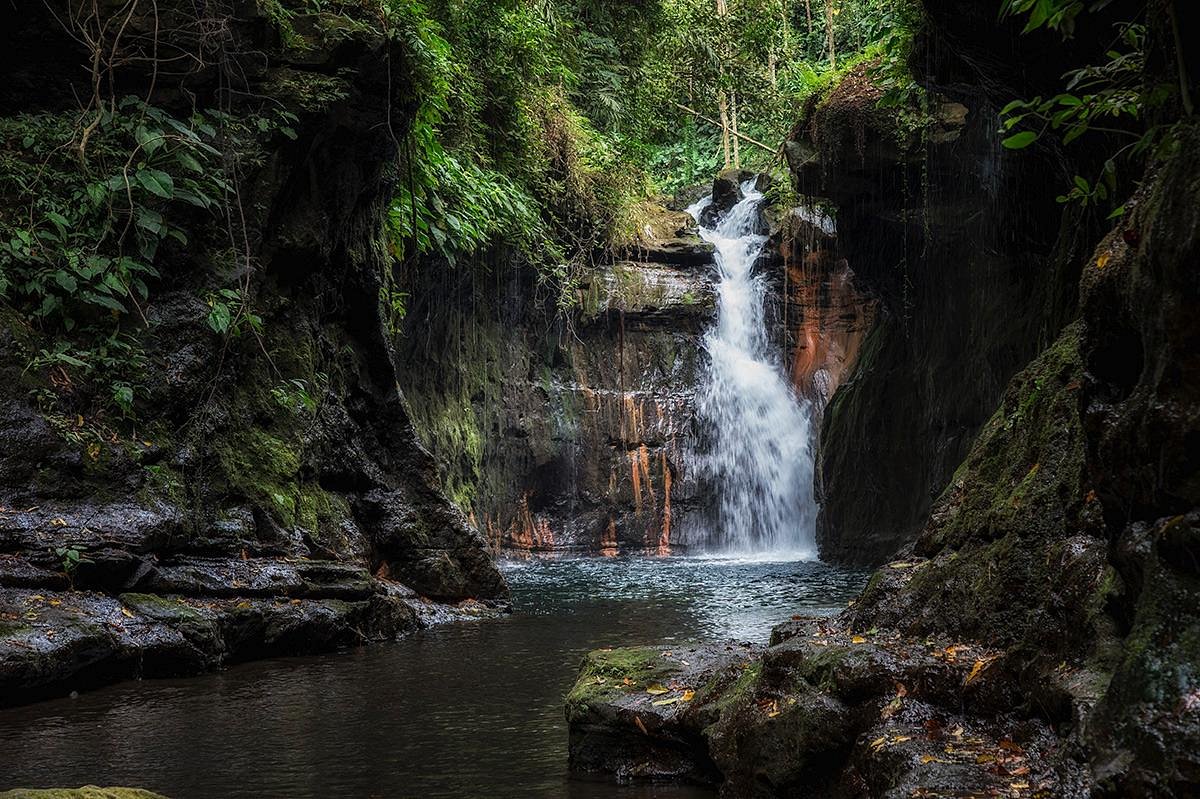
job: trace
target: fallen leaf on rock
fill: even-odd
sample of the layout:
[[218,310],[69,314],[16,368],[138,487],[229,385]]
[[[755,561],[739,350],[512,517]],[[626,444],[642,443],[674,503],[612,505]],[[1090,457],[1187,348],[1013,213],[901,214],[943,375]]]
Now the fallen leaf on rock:
[[909,562],[897,562],[889,564],[889,568],[900,570],[898,569],[903,569],[910,568],[916,564]]
[[659,683],[653,683],[646,687],[646,693],[653,695],[659,695],[667,693],[669,689],[661,684]]
[[642,733],[648,736],[649,734],[647,729],[640,717],[635,715],[634,720],[635,724]]
[[856,635],[852,637],[851,642],[854,644],[863,644],[867,642],[866,638],[860,635]]
[[870,747],[875,751],[881,750],[885,745],[887,740],[885,735],[876,739],[870,743]]
[[627,676],[623,680],[623,684],[626,686],[634,686],[638,683]]
[[1106,252],[1101,254],[1096,260],[1096,265],[1098,269],[1103,269],[1109,261],[1110,257],[1109,253]]
[[999,656],[989,656],[991,657],[981,658],[976,660],[970,672],[964,680],[964,686],[969,685],[976,680],[985,668]]
[[121,607],[121,613],[125,616],[129,618],[134,618],[134,614],[126,607]]
[[652,704],[654,706],[665,706],[674,704],[680,701],[680,697],[672,697],[653,701]]
[[946,761],[940,759],[934,755],[926,754],[921,757],[921,763],[926,764],[934,762],[942,763]]
[[691,689],[686,689],[681,698],[682,701],[689,702],[693,700],[695,695],[695,691]]

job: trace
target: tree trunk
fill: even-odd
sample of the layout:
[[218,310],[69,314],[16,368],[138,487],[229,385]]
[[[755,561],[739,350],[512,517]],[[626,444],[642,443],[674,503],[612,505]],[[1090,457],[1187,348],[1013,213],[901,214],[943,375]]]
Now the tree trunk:
[[831,70],[836,68],[836,62],[834,36],[834,17],[833,0],[825,0],[826,32],[827,47],[830,66]]
[[[722,144],[725,168],[729,168],[732,162],[731,143],[731,133],[729,109],[729,98],[724,87],[725,69],[725,63],[727,56],[727,46],[724,20],[728,13],[727,0],[716,0],[716,11],[719,23],[719,37],[718,50],[721,60],[719,72],[718,106],[722,132]],[[734,147],[737,140],[734,136]]]
[[729,111],[727,95],[723,88],[718,92],[718,99],[719,115],[722,131],[722,144],[725,168],[729,168],[732,162],[731,157],[731,142],[729,118]]
[[740,169],[740,136],[738,132],[738,112],[737,95],[736,91],[731,91],[730,95],[731,99],[730,106],[731,128],[732,137],[733,167]]

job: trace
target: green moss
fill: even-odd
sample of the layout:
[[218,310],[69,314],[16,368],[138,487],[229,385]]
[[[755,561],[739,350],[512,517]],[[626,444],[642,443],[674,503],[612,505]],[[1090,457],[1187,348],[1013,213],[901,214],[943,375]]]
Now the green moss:
[[27,633],[32,629],[28,626],[19,622],[12,622],[0,620],[0,638],[9,637],[13,637]]
[[167,621],[200,621],[204,619],[203,614],[180,599],[175,597],[168,597],[156,594],[130,592],[119,595],[119,600],[125,605],[142,614],[158,620]]
[[24,789],[19,788],[0,793],[0,799],[167,799],[161,795],[143,789],[114,787],[102,788],[94,786],[85,786],[80,788]]
[[712,702],[715,709],[722,714],[727,710],[734,707],[753,696],[762,674],[762,664],[759,659],[743,669],[734,682],[726,687],[721,686],[723,675],[718,675],[699,692],[699,701]]
[[319,540],[324,541],[340,533],[342,524],[351,516],[351,510],[348,502],[343,496],[326,491],[316,486],[306,485],[301,487],[297,503],[296,524],[307,531]]
[[[565,699],[569,716],[586,711],[590,705],[604,702],[631,690],[643,690],[652,683],[665,681],[682,668],[676,660],[662,657],[660,647],[635,647],[618,649],[592,651],[585,656],[577,681]],[[623,681],[628,678],[633,682],[634,686],[627,686]]]
[[856,652],[849,647],[839,646],[830,646],[816,651],[804,660],[796,672],[796,676],[803,678],[807,683],[817,688],[828,692],[833,690],[835,684],[834,673],[845,660]]
[[214,443],[214,448],[229,485],[244,496],[275,510],[278,517],[289,527],[295,526],[298,489],[297,481],[301,460],[298,451],[284,439],[259,428],[252,428],[238,434],[231,434]]
[[949,546],[958,547],[980,531],[991,530],[996,536],[1012,531],[1026,536],[1063,527],[1077,509],[1084,472],[1084,438],[1076,393],[1082,373],[1079,352],[1080,325],[1069,326],[1058,340],[1011,383],[1002,406],[986,424],[966,460],[956,472],[946,493],[938,502],[952,509],[943,522],[927,531],[922,548],[927,551]]

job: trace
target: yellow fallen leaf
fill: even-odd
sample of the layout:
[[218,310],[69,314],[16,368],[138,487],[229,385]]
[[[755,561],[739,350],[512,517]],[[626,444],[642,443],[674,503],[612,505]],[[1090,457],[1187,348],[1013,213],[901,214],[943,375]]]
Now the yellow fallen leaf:
[[653,701],[652,704],[654,706],[665,706],[674,704],[680,701],[680,697],[672,697]]
[[1110,257],[1108,252],[1102,254],[1098,257],[1096,261],[1096,265],[1098,269],[1103,269],[1109,261]]
[[910,562],[897,562],[889,564],[890,568],[899,570],[902,569],[911,568],[914,564]]
[[964,686],[970,684],[977,679],[982,672],[997,656],[982,658],[976,660],[972,668],[964,681]]
[[62,605],[62,601],[57,599],[51,599],[49,602],[50,606],[55,607]]
[[909,740],[912,738],[909,736],[897,736],[892,739],[892,743],[901,743]]
[[878,738],[871,742],[870,746],[873,750],[877,751],[883,748],[887,741],[886,736]]
[[854,635],[851,640],[853,644],[863,644],[867,642],[867,640],[865,637],[858,635]]
[[636,686],[637,682],[626,676],[623,680],[623,684],[628,687],[629,686]]
[[686,689],[681,698],[682,701],[689,702],[693,700],[695,695],[695,691],[691,689]]
[[134,614],[127,608],[123,607],[121,609],[121,613],[125,616],[129,618],[134,618]]
[[926,754],[921,757],[921,764],[927,764],[933,762],[944,762],[940,760],[940,759],[933,755]]
[[780,715],[781,711],[777,710],[772,710],[767,713],[767,715],[770,719],[776,717]]
[[669,689],[658,683],[653,683],[646,687],[646,693],[653,695],[659,695],[667,693]]
[[1010,784],[1010,788],[1016,790],[1020,790],[1029,788],[1030,784],[1026,782],[1014,782]]

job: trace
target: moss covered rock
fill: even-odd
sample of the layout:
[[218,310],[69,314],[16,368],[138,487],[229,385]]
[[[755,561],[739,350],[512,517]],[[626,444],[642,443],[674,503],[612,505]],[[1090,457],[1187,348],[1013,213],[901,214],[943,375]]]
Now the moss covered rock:
[[168,799],[162,795],[138,788],[84,786],[79,788],[23,789],[17,789],[0,792],[0,799]]

